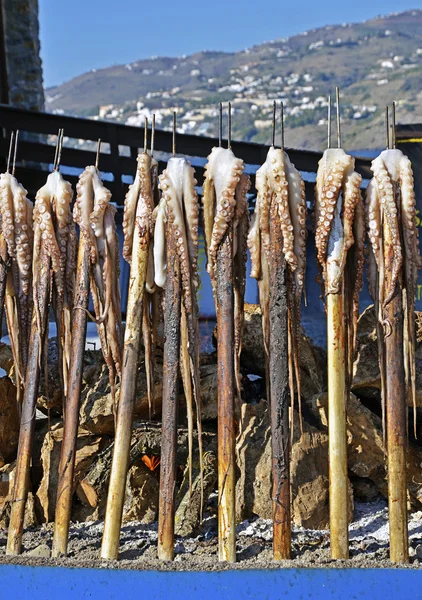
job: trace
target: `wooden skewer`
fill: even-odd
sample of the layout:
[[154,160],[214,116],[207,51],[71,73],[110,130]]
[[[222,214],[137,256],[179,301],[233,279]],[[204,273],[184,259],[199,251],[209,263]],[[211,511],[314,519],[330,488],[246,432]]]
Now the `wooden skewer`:
[[150,235],[147,227],[141,230],[135,229],[133,240],[132,260],[130,274],[127,313],[122,366],[122,373],[113,456],[111,470],[101,554],[101,558],[113,560],[118,558],[119,542],[128,467],[136,388],[136,377],[142,333],[141,323],[143,311],[144,292],[148,265],[148,256]]
[[219,500],[218,517],[219,561],[236,562],[235,496],[235,438],[234,417],[235,413],[234,400],[235,381],[234,366],[234,325],[233,321],[234,307],[233,274],[233,240],[232,228],[230,224],[218,250],[216,268],[217,319],[218,387],[218,478]]
[[164,336],[163,392],[162,403],[162,438],[160,472],[160,486],[158,532],[158,558],[162,560],[174,560],[174,526],[175,504],[176,470],[177,428],[177,409],[180,345],[181,281],[179,259],[177,253],[175,236],[169,224],[166,228],[167,256],[167,275],[165,291]]
[[344,294],[342,289],[338,294],[331,293],[326,296],[327,310],[327,353],[328,375],[328,411],[329,433],[329,485],[331,558],[336,559],[346,559],[349,555],[348,532],[348,508],[347,504],[348,492],[346,421],[346,366],[347,362],[344,303]]
[[289,559],[291,551],[290,470],[289,396],[288,335],[288,309],[286,265],[283,252],[283,238],[278,210],[276,204],[272,201],[270,222],[271,256],[269,263],[270,300],[269,307],[270,334],[269,357],[270,395],[272,450],[272,473],[273,535],[273,555],[275,560]]
[[55,523],[52,552],[52,556],[56,557],[67,554],[67,547],[72,504],[74,470],[79,419],[79,408],[82,382],[88,308],[90,283],[89,272],[90,258],[88,245],[82,235],[79,242],[75,292],[75,307],[78,307],[73,316],[72,329],[72,340],[68,384],[68,393],[65,408],[63,438],[60,457],[56,502]]
[[26,502],[28,494],[29,476],[34,434],[36,406],[40,375],[40,361],[45,333],[48,319],[48,307],[50,295],[50,258],[45,252],[41,252],[38,264],[40,271],[37,292],[41,322],[38,328],[37,308],[34,307],[32,318],[27,368],[26,372],[19,439],[16,467],[15,482],[14,486],[6,552],[7,555],[21,554],[22,539]]
[[[395,563],[404,563],[409,561],[408,542],[407,508],[406,454],[407,442],[407,410],[403,347],[403,310],[401,286],[398,281],[393,297],[384,310],[384,319],[390,323],[391,332],[385,337],[386,371],[386,418],[387,440],[388,486],[389,523],[390,535],[390,560]],[[389,228],[385,219],[383,228],[384,236],[384,265],[393,264],[393,246]],[[389,289],[392,274],[390,269],[385,268],[385,289]]]

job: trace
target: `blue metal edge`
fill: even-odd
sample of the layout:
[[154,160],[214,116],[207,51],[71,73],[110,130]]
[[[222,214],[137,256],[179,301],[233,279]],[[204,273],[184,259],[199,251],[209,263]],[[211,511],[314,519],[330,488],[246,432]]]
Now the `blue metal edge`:
[[419,569],[339,569],[303,568],[258,570],[188,571],[157,571],[114,569],[99,569],[11,565],[0,565],[0,599],[64,600],[68,598],[114,600],[112,599],[137,600],[141,599],[156,600],[160,599],[185,600],[249,599],[257,598],[261,600],[294,598],[299,600],[316,599],[359,599],[383,600],[409,598],[415,599],[422,598],[422,575]]

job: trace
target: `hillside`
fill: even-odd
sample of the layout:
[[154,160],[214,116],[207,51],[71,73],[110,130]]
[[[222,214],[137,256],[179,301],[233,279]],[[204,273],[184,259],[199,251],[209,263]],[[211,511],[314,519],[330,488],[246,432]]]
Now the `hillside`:
[[159,128],[171,127],[171,112],[178,109],[178,131],[208,136],[217,134],[218,123],[217,102],[230,100],[233,104],[233,138],[249,141],[266,142],[270,141],[272,104],[274,99],[283,100],[285,106],[287,146],[320,150],[326,143],[327,93],[333,93],[336,84],[341,88],[343,145],[350,149],[378,148],[383,145],[384,135],[382,126],[385,103],[397,100],[397,121],[405,123],[422,121],[422,10],[414,10],[376,18],[362,23],[346,24],[315,29],[290,38],[271,41],[237,53],[203,52],[177,58],[155,57],[86,73],[62,85],[46,90],[46,110],[120,121],[132,125],[141,125],[145,116],[155,112]]

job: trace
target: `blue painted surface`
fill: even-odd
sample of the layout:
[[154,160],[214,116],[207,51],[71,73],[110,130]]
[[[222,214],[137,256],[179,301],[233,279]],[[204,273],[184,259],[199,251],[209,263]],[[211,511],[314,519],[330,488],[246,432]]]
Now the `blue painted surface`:
[[113,600],[118,599],[155,600],[160,599],[183,600],[252,599],[257,598],[261,600],[286,599],[359,600],[369,598],[373,600],[398,600],[409,598],[413,600],[422,598],[422,572],[418,570],[384,569],[309,569],[249,570],[210,572],[143,571],[50,567],[35,567],[12,565],[0,565],[0,599],[65,600],[69,598]]

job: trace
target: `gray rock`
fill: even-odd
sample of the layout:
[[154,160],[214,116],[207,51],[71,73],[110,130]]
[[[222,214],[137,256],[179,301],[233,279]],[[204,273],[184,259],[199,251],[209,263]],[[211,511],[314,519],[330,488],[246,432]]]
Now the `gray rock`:
[[51,550],[47,544],[40,544],[26,554],[28,556],[40,558],[50,558],[51,554]]

